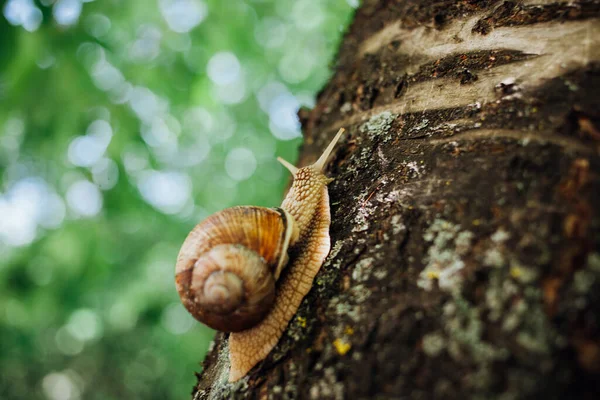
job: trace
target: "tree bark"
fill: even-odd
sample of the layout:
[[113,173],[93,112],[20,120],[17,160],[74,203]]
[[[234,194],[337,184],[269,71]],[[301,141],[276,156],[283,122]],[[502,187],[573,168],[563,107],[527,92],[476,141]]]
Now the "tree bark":
[[328,175],[336,179],[330,186],[332,250],[301,307],[274,351],[241,382],[227,384],[227,334],[218,334],[205,362],[192,398],[308,398],[312,399],[373,398],[600,398],[600,44],[600,1],[493,1],[365,0],[340,48],[335,75],[320,94],[315,109],[301,113],[305,136],[300,165],[313,161],[340,126],[349,130],[329,164]]

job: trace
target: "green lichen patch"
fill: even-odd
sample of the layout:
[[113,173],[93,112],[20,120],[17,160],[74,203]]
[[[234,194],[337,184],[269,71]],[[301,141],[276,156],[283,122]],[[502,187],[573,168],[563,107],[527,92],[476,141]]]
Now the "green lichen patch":
[[346,398],[344,384],[338,380],[336,370],[332,367],[323,368],[322,378],[309,389],[309,399],[342,399]]
[[417,282],[418,286],[428,291],[433,290],[436,280],[440,289],[450,293],[454,293],[459,292],[464,278],[462,270],[465,266],[463,256],[468,252],[473,235],[471,231],[461,230],[461,226],[442,219],[436,219],[427,230],[423,237],[425,241],[432,243],[428,250],[426,259],[426,265],[421,273]]
[[391,135],[389,133],[391,127],[397,116],[397,115],[392,113],[388,111],[384,111],[384,112],[374,115],[366,122],[359,127],[360,132],[365,133],[372,139],[379,136],[384,136],[384,142],[391,139]]
[[425,354],[431,357],[434,357],[440,354],[445,349],[446,345],[446,340],[443,334],[439,333],[432,333],[424,336],[422,340],[422,348]]
[[359,282],[363,282],[367,281],[370,277],[373,271],[373,264],[375,260],[371,257],[367,257],[357,262],[353,270],[352,275],[353,280]]
[[484,339],[484,324],[481,317],[482,311],[480,308],[474,306],[460,296],[448,302],[444,308],[445,324],[445,331],[447,335],[448,345],[448,352],[453,359],[457,361],[465,361],[474,362],[481,366],[488,364],[494,361],[507,358],[509,354],[506,348],[493,345]]

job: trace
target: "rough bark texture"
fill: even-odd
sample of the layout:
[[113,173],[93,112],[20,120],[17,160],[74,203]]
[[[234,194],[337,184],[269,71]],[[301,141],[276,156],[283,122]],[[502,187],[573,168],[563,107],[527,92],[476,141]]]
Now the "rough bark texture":
[[320,95],[315,109],[301,114],[306,139],[299,164],[311,162],[340,126],[349,130],[329,166],[332,219],[332,251],[309,293],[275,350],[240,383],[227,384],[227,335],[218,334],[193,394],[193,398],[309,398],[313,399],[370,398],[600,398],[600,1],[494,1],[366,0],[358,12],[338,55],[336,74]]

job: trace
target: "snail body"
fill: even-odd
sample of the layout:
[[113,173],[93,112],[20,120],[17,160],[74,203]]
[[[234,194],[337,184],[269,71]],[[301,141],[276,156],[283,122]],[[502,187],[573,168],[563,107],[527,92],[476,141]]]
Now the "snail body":
[[327,186],[332,180],[324,175],[323,170],[327,160],[343,131],[341,128],[320,158],[313,164],[299,169],[279,158],[278,159],[294,176],[293,184],[279,209],[247,206],[230,208],[214,214],[196,226],[186,239],[179,254],[176,267],[176,285],[184,305],[196,319],[218,330],[232,332],[229,336],[230,382],[236,381],[247,374],[257,363],[266,357],[276,344],[311,287],[313,280],[330,250],[329,226],[331,221]]

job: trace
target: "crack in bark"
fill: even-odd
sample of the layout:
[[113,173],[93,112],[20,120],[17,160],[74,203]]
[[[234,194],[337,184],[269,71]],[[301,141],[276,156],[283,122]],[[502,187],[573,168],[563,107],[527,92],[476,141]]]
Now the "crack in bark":
[[598,154],[598,150],[575,139],[547,132],[531,131],[523,131],[500,129],[473,129],[471,130],[455,134],[449,137],[426,140],[426,143],[435,145],[449,143],[457,141],[468,141],[486,139],[513,139],[525,142],[523,145],[525,146],[526,141],[532,141],[540,143],[546,143],[562,147],[566,151],[577,152],[590,155]]
[[[396,101],[364,111],[355,113],[348,117],[338,120],[323,128],[326,131],[332,131],[340,127],[347,127],[365,121],[371,117],[386,112],[397,114],[403,114],[430,111],[440,111],[450,108],[466,107],[494,101],[499,97],[497,87],[504,80],[508,78],[517,82],[524,92],[532,92],[543,82],[568,73],[562,64],[552,57],[538,57],[538,58],[501,66],[494,69],[481,72],[477,81],[468,85],[464,85],[449,77],[419,83],[409,86],[402,97]],[[598,51],[600,54],[600,30],[598,40]]]
[[473,32],[485,35],[495,28],[506,26],[515,26],[536,24],[549,21],[560,20],[580,20],[589,19],[595,17],[600,10],[600,2],[596,1],[581,1],[577,3],[570,3],[528,4],[518,4],[514,2],[505,1],[485,17],[479,20],[473,28]]

